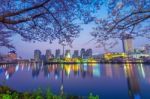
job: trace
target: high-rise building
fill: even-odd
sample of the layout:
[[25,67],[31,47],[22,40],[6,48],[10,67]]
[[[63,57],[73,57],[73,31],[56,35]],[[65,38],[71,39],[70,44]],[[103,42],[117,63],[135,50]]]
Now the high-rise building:
[[84,48],[82,48],[80,52],[80,56],[81,58],[85,58],[85,52],[86,52]]
[[55,58],[60,58],[61,54],[60,56],[60,49],[56,49],[55,56]]
[[123,51],[126,53],[131,53],[133,50],[133,46],[132,42],[133,38],[130,34],[127,34],[123,36],[122,39],[123,47]]
[[40,61],[41,59],[41,51],[39,50],[34,50],[34,57],[35,61]]
[[41,60],[45,62],[46,60],[46,59],[45,55],[41,55]]
[[91,58],[92,56],[92,49],[87,49],[86,52],[86,58]]
[[45,58],[46,56],[46,61],[49,61],[50,58],[52,58],[52,54],[50,49],[47,49],[46,51]]
[[70,50],[66,50],[65,55],[65,57],[70,58],[71,58],[71,54]]
[[8,53],[8,58],[11,60],[16,60],[17,58],[16,50],[15,52],[14,50],[9,52]]
[[74,50],[73,57],[74,58],[78,58],[79,56],[79,51],[78,50]]

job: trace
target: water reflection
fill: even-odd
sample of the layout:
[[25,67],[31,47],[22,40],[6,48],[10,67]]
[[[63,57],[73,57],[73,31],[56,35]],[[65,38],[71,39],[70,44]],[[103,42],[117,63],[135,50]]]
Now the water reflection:
[[[5,64],[0,66],[0,79],[3,80],[9,81],[10,78],[14,79],[13,75],[15,75],[15,73],[19,72],[18,76],[16,77],[22,76],[26,76],[27,75],[23,74],[24,70],[27,74],[27,71],[31,76],[32,74],[32,79],[41,79],[45,78],[51,80],[49,81],[53,81],[55,80],[60,82],[59,85],[59,94],[63,94],[69,90],[69,88],[74,88],[71,90],[74,90],[76,85],[77,86],[81,86],[81,87],[83,92],[77,92],[72,91],[71,94],[87,95],[88,93],[91,89],[89,88],[93,88],[93,90],[92,91],[99,95],[104,99],[114,99],[114,97],[112,98],[110,92],[110,90],[115,90],[119,92],[112,92],[115,97],[117,97],[124,99],[150,99],[150,95],[148,93],[150,90],[150,66],[141,64],[122,64],[124,65],[116,64],[66,64],[52,64],[44,65],[41,63],[27,63],[25,64]],[[80,83],[87,83],[87,89],[82,85],[82,87]],[[117,84],[120,84],[120,88],[116,88]],[[73,82],[72,81],[77,83],[70,83],[68,82]],[[125,93],[129,94],[128,95],[127,97]],[[1,85],[3,83],[1,82],[0,82]],[[126,91],[126,87],[127,85],[127,89]],[[120,93],[120,95],[117,94]],[[3,78],[4,75],[4,80]]]
[[136,74],[137,70],[135,69],[135,65],[133,64],[125,64],[124,67],[125,72],[127,81],[128,88],[128,92],[130,97],[130,99],[141,99],[140,90],[138,78]]
[[[37,63],[34,63],[30,64],[5,64],[0,66],[0,74],[5,73],[5,76],[9,76],[9,78],[5,77],[5,78],[9,79],[13,74],[19,70],[22,71],[25,69],[29,70],[27,71],[32,71],[32,77],[34,78],[38,77],[41,72],[44,72],[44,76],[48,78],[50,78],[51,74],[54,74],[54,78],[57,79],[59,79],[61,75],[61,72],[64,71],[65,76],[69,78],[72,76],[73,77],[80,77],[84,78],[86,77],[90,77],[94,78],[95,77],[99,77],[103,76],[111,78],[116,77],[120,77],[122,73],[121,69],[123,69],[123,73],[124,72],[126,77],[129,78],[139,78],[144,80],[150,83],[150,67],[142,64],[126,64],[122,65],[118,64],[114,64],[113,66],[110,64],[93,64],[95,65],[87,64],[53,64],[42,66],[42,64]],[[135,82],[137,82],[136,80]]]

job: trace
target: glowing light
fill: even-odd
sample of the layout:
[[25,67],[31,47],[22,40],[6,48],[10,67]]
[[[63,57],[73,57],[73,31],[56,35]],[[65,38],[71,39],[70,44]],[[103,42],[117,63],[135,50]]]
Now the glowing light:
[[30,66],[28,66],[28,72],[30,70]]
[[81,67],[77,64],[76,63],[73,67],[73,68],[74,71],[78,71],[80,68]]
[[50,78],[50,74],[48,73],[47,77]]
[[105,55],[104,53],[104,58],[108,60],[115,58],[120,58],[118,57],[126,58],[127,56],[127,54],[123,53],[106,53]]
[[124,65],[124,71],[126,78],[127,76],[126,65],[125,67]]
[[57,80],[58,79],[58,75],[55,75],[55,79]]
[[6,70],[5,74],[7,81],[9,79],[9,75],[7,71]]
[[145,72],[143,66],[143,64],[141,64],[141,70],[143,78],[145,78]]
[[63,90],[63,85],[61,85],[60,90]]
[[87,63],[82,64],[85,66],[87,66]]
[[64,68],[68,76],[69,75],[70,75],[71,70],[71,66],[69,65],[64,65]]
[[21,69],[22,69],[23,71],[24,67],[23,65]]
[[90,58],[86,61],[89,62],[91,66],[96,66],[97,65],[97,61],[95,59],[91,58]]
[[100,73],[99,66],[97,63],[93,68],[93,75],[96,77],[100,77]]
[[15,71],[18,71],[19,69],[19,65],[16,65]]
[[71,58],[71,54],[68,52],[66,56],[66,58]]
[[9,79],[9,75],[6,75],[6,79],[8,80]]
[[75,62],[79,63],[81,61],[77,58],[73,58],[72,60]]
[[87,63],[84,63],[83,66],[83,70],[86,71],[87,71]]

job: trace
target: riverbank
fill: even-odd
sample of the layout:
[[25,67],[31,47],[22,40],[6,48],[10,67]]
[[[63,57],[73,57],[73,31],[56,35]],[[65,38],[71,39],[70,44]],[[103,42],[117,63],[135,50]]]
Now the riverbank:
[[[46,62],[42,64],[150,64],[150,61],[99,61],[95,62]],[[7,64],[18,64],[18,62],[0,62],[0,65]],[[40,62],[28,62],[29,64],[32,63],[42,63]]]
[[39,89],[36,91],[32,93],[24,92],[18,92],[9,88],[6,86],[0,86],[0,99],[87,99],[85,98],[92,99],[99,99],[99,96],[93,96],[91,92],[88,97],[79,96],[65,95],[56,95],[52,93],[50,89],[47,90],[45,94],[42,94],[42,93],[41,89]]

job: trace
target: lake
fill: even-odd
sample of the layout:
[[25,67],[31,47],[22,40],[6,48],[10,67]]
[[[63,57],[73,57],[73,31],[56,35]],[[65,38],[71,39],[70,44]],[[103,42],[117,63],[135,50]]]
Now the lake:
[[52,64],[46,65],[34,63],[23,63],[21,64],[6,64],[0,65],[0,85],[5,85],[11,88],[20,92],[32,92],[40,88],[44,91],[45,91],[49,88],[51,89],[53,93],[58,94],[62,93],[66,93],[70,95],[74,95],[87,96],[91,93],[93,93],[93,95],[99,95],[100,99],[150,99],[150,65],[138,64]]

